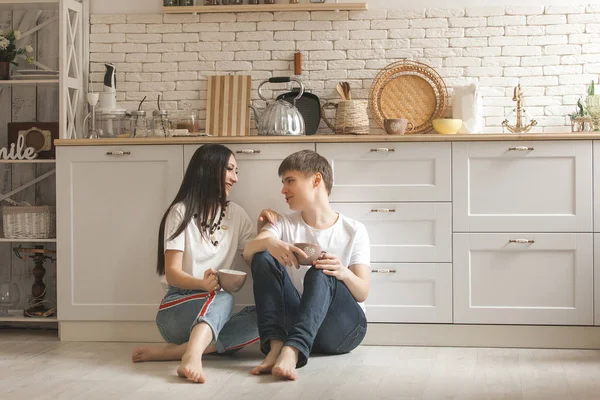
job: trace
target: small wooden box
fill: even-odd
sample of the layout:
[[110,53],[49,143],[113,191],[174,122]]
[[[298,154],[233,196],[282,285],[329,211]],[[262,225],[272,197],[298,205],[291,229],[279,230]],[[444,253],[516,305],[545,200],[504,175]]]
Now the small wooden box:
[[221,75],[217,76],[208,76],[207,90],[206,133],[215,136],[248,136],[250,131],[250,109],[251,77],[248,75]]

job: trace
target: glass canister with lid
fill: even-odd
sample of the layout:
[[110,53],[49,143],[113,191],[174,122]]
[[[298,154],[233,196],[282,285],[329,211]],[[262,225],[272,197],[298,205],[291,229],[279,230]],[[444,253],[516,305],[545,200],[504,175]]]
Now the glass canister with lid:
[[130,127],[131,137],[138,138],[148,137],[151,133],[150,124],[146,116],[146,111],[139,110],[139,111],[131,111]]
[[172,136],[173,132],[173,125],[171,120],[169,110],[153,110],[153,123],[152,136],[157,137],[168,137]]

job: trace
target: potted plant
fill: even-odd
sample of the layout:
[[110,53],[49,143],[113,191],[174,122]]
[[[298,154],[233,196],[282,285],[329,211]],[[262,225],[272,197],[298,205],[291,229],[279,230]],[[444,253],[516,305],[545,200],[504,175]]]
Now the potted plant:
[[592,82],[588,88],[588,95],[586,99],[587,111],[591,116],[593,120],[594,124],[594,130],[599,132],[600,128],[600,95],[595,95],[595,85],[594,81],[590,81]]
[[[15,30],[7,32],[0,32],[0,80],[8,80],[10,77],[10,64],[17,65],[14,61],[17,56],[23,54],[31,54],[33,51],[32,45],[28,45],[23,48],[17,47],[16,42],[21,38],[21,34],[19,30]],[[26,59],[29,64],[32,64],[34,60],[33,56],[29,55]]]

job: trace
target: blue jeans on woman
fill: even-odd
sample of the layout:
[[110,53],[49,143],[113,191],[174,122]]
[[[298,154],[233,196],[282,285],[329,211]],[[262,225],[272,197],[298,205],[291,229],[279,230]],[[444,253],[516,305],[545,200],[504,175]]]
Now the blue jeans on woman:
[[325,275],[320,269],[310,268],[305,275],[303,296],[299,295],[291,280],[285,267],[267,252],[261,252],[254,256],[251,266],[254,283],[254,292],[258,322],[258,328],[261,344],[261,350],[265,355],[270,351],[270,339],[280,340],[287,346],[295,347],[299,351],[298,368],[305,366],[311,352],[328,354],[341,354],[350,352],[360,344],[366,335],[367,323],[365,314],[344,283],[331,276]]

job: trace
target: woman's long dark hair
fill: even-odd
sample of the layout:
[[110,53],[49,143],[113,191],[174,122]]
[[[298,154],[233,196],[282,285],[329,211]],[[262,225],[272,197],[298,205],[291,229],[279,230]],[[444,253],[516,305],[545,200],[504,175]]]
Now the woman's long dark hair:
[[[211,225],[218,214],[227,204],[225,186],[226,169],[230,158],[233,154],[229,148],[219,144],[208,144],[200,147],[194,154],[188,166],[180,188],[175,198],[165,213],[160,223],[158,241],[157,274],[165,275],[164,247],[165,237],[165,225],[167,217],[174,205],[181,203],[185,206],[185,212],[181,224],[167,240],[171,240],[181,234],[186,228],[193,218],[197,217],[197,223],[199,227]],[[207,231],[201,227],[201,232],[204,239],[208,237]]]

